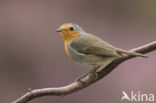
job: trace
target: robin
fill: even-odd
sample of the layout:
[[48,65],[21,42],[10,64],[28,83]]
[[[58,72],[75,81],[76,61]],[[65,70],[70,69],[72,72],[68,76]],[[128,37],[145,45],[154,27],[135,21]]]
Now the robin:
[[84,31],[81,27],[76,24],[71,23],[68,23],[61,25],[59,29],[57,29],[57,32],[60,32],[61,36],[64,41],[66,54],[68,55],[71,60],[77,62],[77,63],[85,65],[90,66],[94,69],[90,70],[96,72],[97,68],[101,66],[105,66],[107,65],[114,60],[121,57],[125,55],[131,55],[143,57],[147,57],[145,55],[138,53],[117,48],[109,44],[98,37],[94,35],[88,33]]

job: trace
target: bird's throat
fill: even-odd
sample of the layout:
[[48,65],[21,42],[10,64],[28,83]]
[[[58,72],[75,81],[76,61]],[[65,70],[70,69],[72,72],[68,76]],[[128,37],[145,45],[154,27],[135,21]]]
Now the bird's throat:
[[77,38],[78,38],[79,34],[77,33],[61,33],[62,39],[63,37],[64,42],[68,42]]

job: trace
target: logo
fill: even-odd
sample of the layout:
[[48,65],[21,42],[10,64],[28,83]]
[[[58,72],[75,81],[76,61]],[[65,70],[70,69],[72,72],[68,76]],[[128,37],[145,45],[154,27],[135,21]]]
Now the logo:
[[131,91],[129,94],[129,95],[124,91],[122,91],[123,97],[122,95],[121,101],[125,101],[128,100],[126,101],[139,102],[153,102],[154,100],[154,94],[151,93],[149,94],[138,92]]

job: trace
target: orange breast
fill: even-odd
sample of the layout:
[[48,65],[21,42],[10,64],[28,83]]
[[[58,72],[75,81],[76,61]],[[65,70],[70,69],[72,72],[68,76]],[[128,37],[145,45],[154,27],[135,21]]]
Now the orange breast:
[[73,62],[74,60],[71,55],[68,48],[68,42],[65,42],[65,49],[66,53],[71,60],[72,58]]

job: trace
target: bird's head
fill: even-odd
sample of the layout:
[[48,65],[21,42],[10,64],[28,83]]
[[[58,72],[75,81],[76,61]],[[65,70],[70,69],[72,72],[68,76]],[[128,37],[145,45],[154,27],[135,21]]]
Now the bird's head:
[[62,25],[59,27],[60,28],[56,30],[58,33],[59,31],[62,37],[65,42],[68,41],[66,42],[73,40],[77,38],[81,35],[83,35],[83,31],[84,32],[82,28],[76,24],[71,23],[67,23]]

